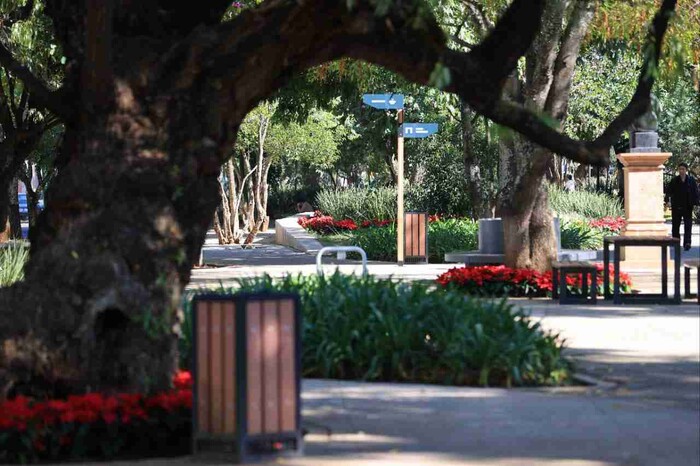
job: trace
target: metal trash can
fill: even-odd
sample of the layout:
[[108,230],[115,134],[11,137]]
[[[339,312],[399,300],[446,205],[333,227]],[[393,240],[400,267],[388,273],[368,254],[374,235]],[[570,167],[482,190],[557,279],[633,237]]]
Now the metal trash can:
[[260,456],[301,454],[303,447],[300,417],[301,321],[299,298],[296,294],[267,293],[257,294],[242,293],[234,295],[199,295],[193,299],[193,450],[195,454],[206,452],[233,454],[233,460],[240,463]]

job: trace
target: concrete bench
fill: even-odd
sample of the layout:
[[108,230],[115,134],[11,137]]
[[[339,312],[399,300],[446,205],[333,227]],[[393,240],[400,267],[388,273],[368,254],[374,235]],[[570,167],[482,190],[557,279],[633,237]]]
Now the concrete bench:
[[684,278],[685,298],[691,298],[694,296],[690,291],[691,275],[691,269],[695,269],[696,271],[698,293],[697,294],[698,304],[700,304],[700,259],[688,259],[683,261],[684,273]]
[[[596,304],[597,300],[597,267],[595,263],[584,261],[557,261],[552,263],[552,299],[559,299],[559,304]],[[568,291],[566,281],[566,277],[570,274],[582,274],[582,292],[580,296],[571,295]],[[589,274],[590,276],[590,299],[587,297],[589,293]]]

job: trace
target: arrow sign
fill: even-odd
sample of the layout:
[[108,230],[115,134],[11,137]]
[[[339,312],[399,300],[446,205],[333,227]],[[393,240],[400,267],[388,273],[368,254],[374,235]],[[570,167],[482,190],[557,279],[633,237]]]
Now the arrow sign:
[[400,94],[363,94],[363,103],[374,108],[386,110],[391,109],[403,109],[404,105],[404,96]]
[[404,138],[425,138],[432,135],[438,131],[438,123],[404,123],[401,127],[400,132]]

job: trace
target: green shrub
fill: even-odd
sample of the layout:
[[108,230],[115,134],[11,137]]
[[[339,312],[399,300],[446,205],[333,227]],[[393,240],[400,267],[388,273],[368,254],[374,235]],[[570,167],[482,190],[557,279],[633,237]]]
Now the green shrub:
[[[460,293],[417,283],[407,284],[367,277],[344,276],[337,273],[325,278],[314,276],[289,276],[281,281],[265,277],[240,279],[234,291],[274,291],[297,292],[301,298],[303,317],[303,376],[359,380],[407,381],[462,385],[536,385],[561,384],[570,375],[570,366],[562,356],[562,339],[543,329],[523,312],[504,302],[471,299]],[[189,299],[184,307],[190,313]]]
[[384,227],[376,227],[362,228],[351,232],[350,240],[352,244],[365,250],[369,260],[392,262],[397,260],[397,236],[395,223]]
[[460,250],[474,250],[478,248],[478,222],[467,219],[446,219],[430,223],[429,228],[429,261],[432,263],[443,263],[445,253]]
[[0,247],[0,287],[8,286],[24,278],[24,267],[29,255],[29,248],[22,244],[19,243]]
[[582,191],[566,192],[551,184],[549,191],[549,199],[552,210],[561,216],[579,216],[590,219],[597,219],[605,217],[619,217],[624,216],[624,209],[619,200],[608,195]]
[[394,220],[396,216],[396,191],[392,188],[378,188],[372,189],[351,188],[342,190],[324,190],[318,193],[316,200],[316,207],[321,211],[337,220],[352,219],[358,224],[372,220]]
[[[442,263],[446,252],[458,250],[469,250],[478,248],[478,223],[468,219],[446,219],[429,223],[428,240],[429,263]],[[359,229],[349,233],[351,243],[364,249],[370,260],[385,261],[391,262],[397,260],[396,250],[397,246],[396,225],[390,225],[385,227],[373,227]]]
[[297,213],[296,206],[297,202],[308,202],[312,205],[319,189],[309,188],[295,189],[286,185],[278,186],[271,183],[267,208],[267,213],[271,219],[277,219],[292,215]]
[[565,249],[590,250],[597,250],[603,247],[603,231],[598,228],[591,227],[586,221],[577,219],[569,220],[563,219],[561,226],[561,247]]

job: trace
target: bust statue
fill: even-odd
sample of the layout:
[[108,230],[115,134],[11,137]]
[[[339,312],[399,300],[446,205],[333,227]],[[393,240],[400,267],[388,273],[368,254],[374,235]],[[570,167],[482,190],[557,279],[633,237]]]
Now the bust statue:
[[658,100],[653,93],[650,96],[650,100],[645,112],[636,119],[631,126],[631,132],[639,132],[658,131],[658,123],[657,116],[654,110],[658,105]]

